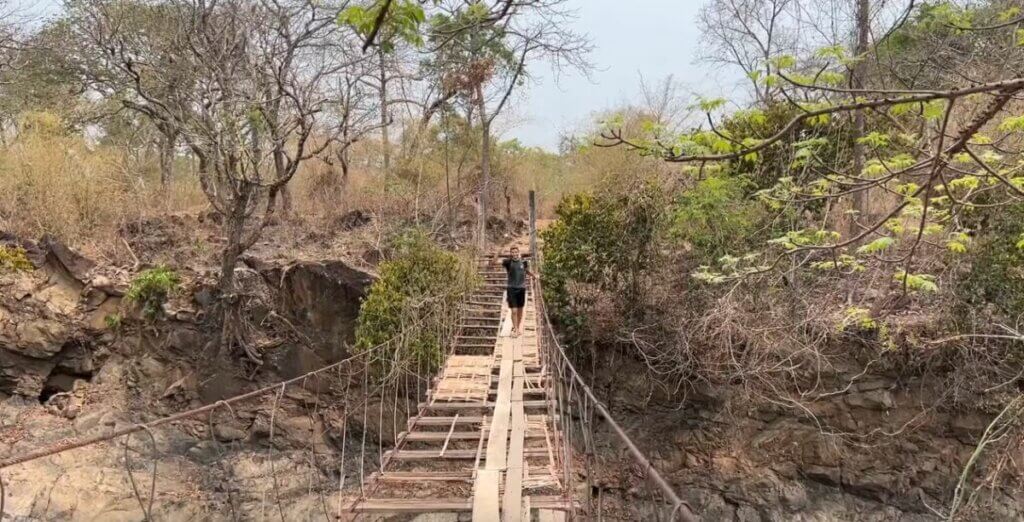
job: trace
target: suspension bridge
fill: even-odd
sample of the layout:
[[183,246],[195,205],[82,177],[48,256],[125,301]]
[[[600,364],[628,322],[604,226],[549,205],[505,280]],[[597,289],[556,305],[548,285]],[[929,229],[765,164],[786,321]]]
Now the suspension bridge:
[[[340,404],[324,407],[318,394],[312,418],[329,410],[341,418],[341,457],[331,463],[311,446],[309,459],[321,469],[332,469],[337,479],[310,481],[309,490],[319,495],[323,506],[317,520],[404,520],[423,514],[452,513],[482,521],[645,520],[697,520],[696,516],[625,433],[573,366],[550,324],[538,282],[528,291],[522,335],[512,336],[511,315],[505,301],[505,277],[493,254],[476,259],[481,282],[456,311],[459,322],[440,370],[431,379],[422,379],[414,369],[394,370],[381,380],[370,376],[388,351],[368,351],[301,376],[211,404],[145,423],[125,426],[102,433],[11,456],[0,463],[0,520],[4,520],[4,475],[27,463],[93,445],[110,445],[122,455],[127,487],[137,500],[144,520],[160,520],[157,457],[160,453],[155,430],[191,419],[205,419],[212,439],[214,422],[242,402],[271,399],[269,451],[273,451],[278,405],[289,388],[332,389]],[[628,454],[641,492],[614,499],[603,499],[597,484],[601,457],[595,449],[595,424],[601,425],[622,454]],[[260,517],[242,509],[243,494],[228,495],[225,519],[292,518],[285,507],[288,495],[279,488],[280,473],[272,464],[262,491]],[[227,485],[226,491],[238,491],[239,484]]]

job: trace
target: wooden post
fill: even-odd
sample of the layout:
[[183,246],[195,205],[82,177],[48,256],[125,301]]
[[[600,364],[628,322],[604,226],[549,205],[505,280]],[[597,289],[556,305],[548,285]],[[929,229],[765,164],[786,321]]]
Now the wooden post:
[[529,218],[530,240],[530,251],[535,269],[539,270],[540,260],[537,244],[536,210],[536,202],[535,191],[530,190],[528,194],[529,204]]

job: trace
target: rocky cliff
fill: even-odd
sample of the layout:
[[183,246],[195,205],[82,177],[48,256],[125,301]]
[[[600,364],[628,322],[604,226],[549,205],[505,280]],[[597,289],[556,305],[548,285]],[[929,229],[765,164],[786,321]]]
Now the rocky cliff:
[[[133,271],[96,265],[54,241],[28,242],[5,236],[4,243],[25,248],[35,269],[26,271],[0,270],[0,460],[70,440],[94,436],[199,406],[320,367],[347,355],[345,346],[352,341],[361,298],[374,277],[334,259],[325,261],[249,258],[238,273],[249,297],[246,313],[264,342],[265,365],[255,369],[219,351],[209,324],[210,284],[202,271],[186,271],[183,289],[165,306],[165,318],[155,323],[142,322],[130,304],[121,301]],[[0,470],[5,492],[4,520],[139,520],[147,515],[156,520],[247,520],[285,509],[289,519],[316,519],[326,509],[323,491],[336,491],[342,465],[342,424],[338,409],[328,406],[344,402],[328,380],[289,389],[276,401],[274,394],[135,434],[127,442],[122,438]],[[367,429],[371,442],[379,435]]]

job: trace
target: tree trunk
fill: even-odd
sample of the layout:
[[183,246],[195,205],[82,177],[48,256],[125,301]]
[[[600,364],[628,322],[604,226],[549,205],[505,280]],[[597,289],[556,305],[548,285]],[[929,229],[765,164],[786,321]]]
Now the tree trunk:
[[482,252],[486,247],[486,228],[488,208],[487,201],[488,190],[490,181],[490,122],[487,117],[485,102],[483,96],[482,90],[478,85],[477,90],[482,136],[481,143],[481,177],[479,201],[479,247]]
[[[273,153],[275,173],[275,181],[283,179],[287,174],[287,164],[284,151],[277,148]],[[292,208],[292,197],[287,183],[280,187],[281,212],[283,216],[290,216]]]
[[387,192],[387,184],[390,168],[390,154],[389,127],[390,121],[387,98],[387,74],[384,51],[379,51],[380,69],[380,92],[382,147],[384,188]]
[[173,165],[178,137],[178,133],[169,131],[161,131],[159,142],[159,170],[161,187],[165,188],[169,186],[173,173]]
[[341,181],[342,186],[347,186],[349,178],[350,166],[348,152],[348,148],[347,146],[338,153],[338,158],[341,169],[342,178]]
[[242,238],[244,230],[247,211],[253,194],[253,187],[243,183],[236,198],[232,202],[232,207],[229,215],[225,216],[225,229],[227,242],[222,257],[220,279],[218,283],[219,294],[222,298],[232,295],[234,291],[234,278],[237,261],[242,252]]
[[449,125],[449,121],[445,118],[443,123],[445,131],[444,158],[445,178],[446,201],[449,237],[454,238],[454,214],[452,206],[452,201],[450,177],[450,139],[451,129]]
[[504,194],[506,206],[506,222],[509,230],[511,230],[512,222],[512,196],[510,187],[506,184],[504,188]]
[[[856,21],[857,39],[854,51],[856,61],[851,71],[850,83],[853,89],[864,89],[867,63],[863,56],[868,50],[870,31],[870,0],[857,0]],[[854,126],[852,150],[852,168],[854,175],[859,176],[864,167],[866,154],[864,145],[859,143],[859,139],[865,135],[866,127],[865,116],[863,110],[859,109],[854,112]],[[848,230],[849,238],[859,234],[858,220],[862,217],[869,217],[869,195],[867,189],[852,193],[852,209],[856,212],[850,217]]]

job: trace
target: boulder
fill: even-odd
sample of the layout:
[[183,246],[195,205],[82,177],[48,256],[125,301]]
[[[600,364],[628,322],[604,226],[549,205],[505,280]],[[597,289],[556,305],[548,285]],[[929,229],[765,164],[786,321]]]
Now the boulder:
[[219,424],[214,427],[214,435],[218,440],[226,442],[241,440],[245,439],[247,437],[247,433],[241,429],[233,426],[223,424]]
[[881,411],[892,409],[895,404],[892,394],[886,390],[874,390],[866,392],[849,394],[845,397],[845,401],[849,406]]
[[30,357],[41,359],[49,358],[60,352],[65,343],[70,340],[71,329],[67,326],[56,321],[47,319],[38,319],[19,323],[15,326],[12,338],[5,342],[0,336],[0,346],[10,351]]

